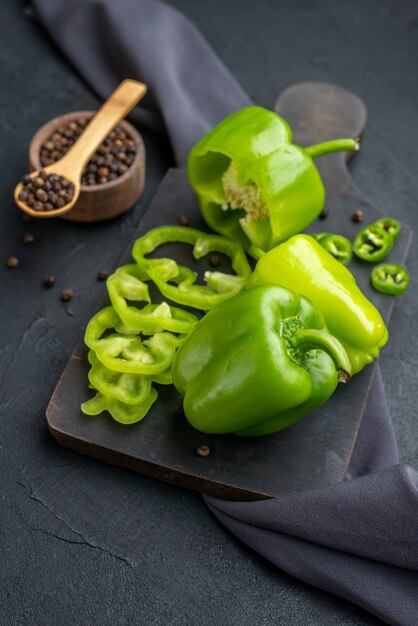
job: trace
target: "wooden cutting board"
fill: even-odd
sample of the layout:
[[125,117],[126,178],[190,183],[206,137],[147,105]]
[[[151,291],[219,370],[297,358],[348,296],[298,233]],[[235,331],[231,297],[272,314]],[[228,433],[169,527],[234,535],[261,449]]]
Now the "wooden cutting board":
[[[350,459],[374,374],[374,366],[369,366],[345,385],[341,385],[327,403],[295,425],[279,433],[262,438],[241,438],[235,435],[211,436],[202,434],[192,428],[178,408],[179,397],[173,386],[159,387],[159,397],[147,417],[136,425],[124,426],[117,423],[106,414],[89,418],[81,413],[80,404],[92,395],[87,385],[88,366],[85,348],[81,342],[72,355],[52,396],[46,415],[50,432],[63,446],[112,464],[188,488],[231,499],[251,500],[279,496],[342,481]],[[294,141],[304,146],[337,137],[359,137],[366,125],[366,109],[361,100],[349,92],[336,86],[319,83],[301,83],[282,92],[275,109],[288,120],[294,131]],[[351,221],[353,210],[364,210],[366,224],[383,216],[356,188],[347,169],[346,156],[341,154],[327,156],[317,160],[326,187],[328,216],[326,220],[318,220],[306,230],[310,232],[328,231],[341,233],[352,239],[362,226]],[[181,215],[187,215],[191,226],[207,230],[200,217],[197,201],[188,184],[185,170],[173,169],[168,172],[134,235],[135,239],[153,227],[165,224],[177,224]],[[369,284],[371,266],[354,258],[349,266],[363,291],[377,305],[385,320],[389,321],[395,298],[376,293]],[[194,266],[202,272],[209,268],[206,259],[194,263],[190,251],[181,246],[172,245],[165,248],[164,255],[172,255],[182,264]],[[405,262],[411,238],[411,230],[404,225],[388,260],[400,263]],[[210,447],[210,456],[200,457],[196,451],[202,443]],[[120,263],[130,262],[131,245]],[[224,260],[219,269],[228,269]]]

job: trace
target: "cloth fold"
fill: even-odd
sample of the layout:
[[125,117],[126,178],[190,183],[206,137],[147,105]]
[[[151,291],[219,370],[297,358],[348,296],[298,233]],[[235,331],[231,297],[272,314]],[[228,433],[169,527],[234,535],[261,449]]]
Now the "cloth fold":
[[[413,469],[399,464],[395,438],[386,406],[380,372],[376,367],[376,374],[345,481],[326,488],[262,502],[229,502],[204,495],[207,505],[222,524],[259,554],[297,578],[354,602],[390,623],[406,626],[416,625],[418,618],[418,475]],[[37,17],[68,59],[97,94],[106,98],[122,79],[128,77],[141,80],[149,85],[149,94],[136,110],[136,121],[160,132],[167,132],[172,144],[177,164],[184,164],[189,149],[199,138],[230,112],[252,103],[193,24],[179,12],[156,0],[32,0]]]
[[106,98],[124,77],[140,80],[148,85],[149,92],[130,118],[156,131],[168,133],[177,165],[185,165],[188,152],[196,141],[229,114],[243,106],[251,104],[250,100],[194,25],[177,10],[156,0],[34,0],[35,15],[61,50],[81,75],[100,97]]

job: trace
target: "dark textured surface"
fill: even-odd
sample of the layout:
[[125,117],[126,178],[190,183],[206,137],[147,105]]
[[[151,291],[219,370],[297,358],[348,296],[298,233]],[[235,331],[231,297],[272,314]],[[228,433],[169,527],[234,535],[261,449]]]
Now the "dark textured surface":
[[[171,159],[167,143],[145,132],[148,166],[146,191],[134,210],[120,220],[97,226],[80,226],[58,221],[51,223],[22,223],[12,204],[11,193],[18,176],[26,168],[26,148],[34,131],[46,120],[65,111],[97,107],[97,102],[34,25],[23,18],[19,2],[3,0],[1,8],[0,170],[2,174],[0,248],[4,259],[13,253],[21,259],[20,267],[12,271],[0,266],[1,314],[0,541],[0,602],[3,624],[65,624],[378,624],[378,620],[350,604],[282,574],[234,540],[212,518],[197,495],[78,456],[59,447],[48,434],[44,414],[49,397],[102,292],[103,285],[95,281],[98,268],[113,269]],[[259,104],[272,107],[278,92],[291,83],[303,80],[322,80],[339,83],[359,94],[367,103],[369,120],[362,152],[352,165],[357,184],[382,211],[395,212],[417,232],[416,131],[418,12],[414,2],[267,2],[241,1],[200,3],[178,0],[173,3],[193,18],[237,78]],[[391,338],[381,361],[387,395],[398,438],[401,459],[418,467],[416,360],[418,299],[413,282],[409,293],[396,304],[391,325]],[[59,289],[70,286],[76,295],[68,305],[59,301]],[[41,283],[46,272],[56,275],[56,287],[45,291]],[[32,232],[37,239],[31,247],[18,242],[23,232]],[[414,274],[418,257],[413,245],[408,264]]]

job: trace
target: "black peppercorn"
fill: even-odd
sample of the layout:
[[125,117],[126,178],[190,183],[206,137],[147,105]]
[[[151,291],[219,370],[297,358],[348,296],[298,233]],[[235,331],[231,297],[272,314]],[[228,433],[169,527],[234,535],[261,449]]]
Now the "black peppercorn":
[[29,245],[33,243],[35,239],[33,235],[29,233],[27,233],[22,236],[22,243],[26,245]]
[[12,269],[16,268],[19,264],[19,262],[18,258],[14,256],[10,256],[7,260],[6,263],[7,267],[11,269]]
[[359,210],[356,210],[352,215],[352,221],[356,223],[358,223],[362,222],[364,218],[364,214],[363,211]]
[[107,279],[109,275],[109,273],[105,270],[99,270],[98,274],[97,275],[98,280],[103,281]]
[[67,289],[63,289],[60,294],[60,299],[65,302],[69,301],[72,299],[73,295],[73,291],[71,289],[65,288]]
[[47,275],[44,279],[43,284],[44,286],[49,288],[55,285],[55,279],[53,275]]

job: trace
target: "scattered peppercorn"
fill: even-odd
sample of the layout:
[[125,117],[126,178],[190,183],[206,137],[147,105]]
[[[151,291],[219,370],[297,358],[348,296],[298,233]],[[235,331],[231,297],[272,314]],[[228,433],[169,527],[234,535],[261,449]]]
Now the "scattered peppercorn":
[[352,215],[352,221],[356,223],[358,223],[362,222],[364,218],[364,214],[363,211],[359,210],[356,210]]
[[[81,181],[81,186],[88,186],[106,183],[116,179],[127,171],[134,161],[137,149],[134,140],[120,124],[111,132],[89,161],[82,174]],[[50,165],[62,158],[83,132],[89,121],[79,119],[71,122],[64,126],[60,127],[42,143],[40,150],[40,162],[43,167]]]
[[69,301],[72,299],[73,295],[73,291],[70,289],[63,289],[60,294],[60,299],[65,302]]
[[24,222],[28,222],[32,220],[31,216],[29,214],[21,212],[21,220]]
[[[22,181],[22,189],[17,197],[35,211],[48,211],[62,207],[69,203],[72,199],[75,191],[74,184],[61,175],[55,174],[47,174],[44,170],[40,170],[37,177],[32,178],[28,175],[23,176]],[[33,243],[28,241],[23,243]]]
[[205,445],[199,445],[196,451],[199,457],[205,457],[209,456],[210,452],[210,450],[209,446]]
[[32,244],[35,240],[34,236],[32,234],[28,233],[27,233],[23,235],[21,240],[24,245],[28,245]]
[[105,270],[100,270],[97,275],[98,280],[102,281],[106,280],[109,276],[109,273]]
[[179,220],[179,224],[183,226],[188,226],[189,224],[189,220],[186,215],[182,215]]
[[214,254],[212,255],[211,255],[209,259],[209,263],[211,267],[216,267],[220,265],[221,261],[221,259],[219,255]]
[[328,215],[329,215],[329,211],[325,209],[323,209],[319,215],[319,219],[323,220],[327,219]]
[[53,275],[47,275],[44,279],[43,284],[44,286],[49,288],[53,287],[55,283],[55,279]]
[[7,267],[11,269],[15,268],[19,265],[19,261],[17,257],[13,256],[11,256],[7,259],[6,263]]

